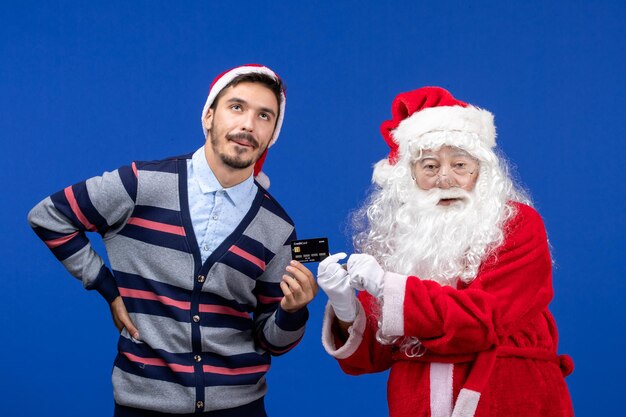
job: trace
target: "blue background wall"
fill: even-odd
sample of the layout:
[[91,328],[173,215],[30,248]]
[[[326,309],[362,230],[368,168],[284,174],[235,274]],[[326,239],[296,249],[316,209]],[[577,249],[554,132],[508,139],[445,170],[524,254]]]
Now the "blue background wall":
[[[442,85],[458,97],[495,113],[500,143],[544,217],[556,261],[554,279],[556,295],[551,306],[561,331],[560,351],[572,354],[577,367],[568,380],[577,415],[617,415],[626,371],[621,354],[624,347],[624,162],[625,30],[626,7],[620,1],[520,2],[421,2],[311,1],[307,2],[115,1],[23,1],[0,5],[0,121],[3,203],[1,207],[2,290],[0,294],[2,416],[85,416],[109,416],[112,410],[110,374],[117,336],[104,301],[68,275],[26,225],[26,212],[45,196],[72,183],[138,159],[154,159],[193,151],[204,142],[199,118],[211,80],[222,70],[247,62],[261,62],[275,69],[288,83],[288,103],[284,128],[265,165],[273,184],[270,190],[297,221],[300,237],[329,236],[332,252],[351,249],[345,228],[347,215],[362,202],[369,185],[371,165],[388,154],[377,128],[390,114],[390,103],[397,93],[425,85]],[[385,375],[346,377],[320,345],[321,316],[326,297],[321,293],[311,306],[311,320],[306,337],[295,351],[274,361],[269,377],[268,410],[272,416],[363,415],[386,415]]]

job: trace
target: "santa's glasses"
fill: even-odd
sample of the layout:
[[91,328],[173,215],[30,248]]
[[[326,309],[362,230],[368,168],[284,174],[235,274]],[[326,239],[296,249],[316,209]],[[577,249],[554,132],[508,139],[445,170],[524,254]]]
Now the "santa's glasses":
[[453,186],[462,186],[470,182],[474,173],[478,171],[479,167],[478,161],[464,151],[460,151],[441,157],[436,154],[428,152],[424,152],[418,160],[414,161],[412,169],[413,176],[416,181],[422,180],[434,186],[444,185]]

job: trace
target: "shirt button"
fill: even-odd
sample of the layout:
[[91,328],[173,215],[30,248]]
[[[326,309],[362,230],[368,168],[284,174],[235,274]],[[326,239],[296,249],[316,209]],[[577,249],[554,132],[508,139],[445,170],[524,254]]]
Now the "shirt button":
[[217,215],[213,215],[212,218],[213,220],[217,220],[218,218],[218,216]]
[[209,249],[208,245],[204,245],[203,248],[204,251],[208,251]]
[[197,280],[200,283],[204,283],[206,278],[204,275],[198,275]]
[[200,319],[199,315],[194,315],[192,318],[193,321],[197,323],[198,321],[199,323]]
[[201,362],[202,359],[200,355],[196,355],[195,354],[194,359],[196,362]]
[[205,406],[204,405],[203,401],[197,401],[196,404],[196,408],[201,409]]

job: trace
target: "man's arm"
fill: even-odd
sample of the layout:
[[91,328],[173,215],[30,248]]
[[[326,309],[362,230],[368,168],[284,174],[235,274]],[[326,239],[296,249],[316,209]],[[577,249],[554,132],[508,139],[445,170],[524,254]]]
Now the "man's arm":
[[311,273],[301,263],[291,264],[291,253],[290,244],[283,246],[268,265],[262,276],[258,279],[255,293],[257,300],[257,308],[254,315],[255,325],[254,337],[257,344],[274,355],[281,355],[292,349],[301,339],[304,334],[305,326],[308,316],[307,304],[311,301],[317,292],[317,285]]
[[101,256],[96,253],[86,235],[86,231],[97,232],[103,236],[117,231],[124,225],[132,213],[137,192],[137,182],[136,171],[134,164],[70,186],[44,199],[31,210],[27,218],[34,231],[70,273],[82,282],[87,290],[96,289],[111,306],[111,310],[117,327],[127,327],[131,335],[137,333],[128,317],[111,271],[105,264]]

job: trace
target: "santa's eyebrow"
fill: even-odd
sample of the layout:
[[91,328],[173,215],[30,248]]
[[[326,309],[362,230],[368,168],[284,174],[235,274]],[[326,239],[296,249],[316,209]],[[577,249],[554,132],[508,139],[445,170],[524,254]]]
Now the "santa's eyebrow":
[[467,152],[462,150],[458,150],[451,154],[452,157],[461,157],[474,158]]
[[438,156],[430,151],[425,151],[427,152],[422,152],[419,156],[417,160],[420,161],[426,159],[438,159]]

